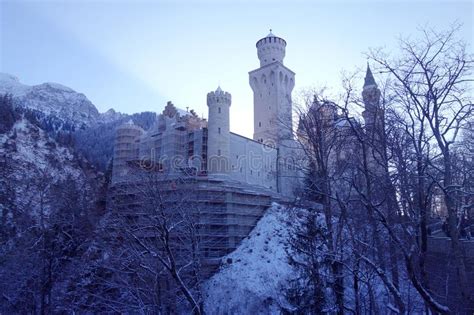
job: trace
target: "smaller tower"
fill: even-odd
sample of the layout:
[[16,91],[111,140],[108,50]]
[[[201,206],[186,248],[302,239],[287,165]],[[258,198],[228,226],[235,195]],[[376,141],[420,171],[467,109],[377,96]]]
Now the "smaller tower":
[[208,161],[207,166],[208,173],[212,175],[221,174],[228,174],[230,171],[230,132],[229,113],[231,102],[231,94],[223,91],[219,86],[216,91],[207,94],[208,116],[208,136],[207,157]]
[[128,179],[129,175],[127,161],[139,160],[139,152],[137,140],[144,133],[143,129],[135,125],[132,120],[118,127],[116,133],[114,149],[113,163],[112,182],[115,183]]

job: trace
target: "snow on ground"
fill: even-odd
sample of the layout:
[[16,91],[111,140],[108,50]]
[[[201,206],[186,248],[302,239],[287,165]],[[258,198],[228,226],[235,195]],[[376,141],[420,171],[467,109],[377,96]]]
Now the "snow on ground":
[[[44,131],[31,124],[29,121],[23,118],[15,123],[12,129],[15,133],[14,138],[9,140],[14,143],[15,149],[8,152],[10,158],[24,167],[25,171],[34,165],[39,170],[46,171],[56,179],[64,179],[69,175],[75,178],[81,177],[81,173],[72,161],[74,157],[70,150],[60,145],[54,140],[48,137]],[[5,148],[0,148],[0,152],[4,152]]]
[[288,237],[288,232],[286,208],[275,203],[266,212],[249,236],[245,238],[235,251],[223,258],[223,265],[219,271],[206,282],[204,290],[206,314],[258,314],[279,313],[279,305],[288,305],[285,299],[281,294],[281,288],[294,273],[293,269],[288,263],[285,249]]
[[31,206],[40,204],[38,200],[41,183],[56,183],[70,178],[83,188],[86,182],[86,175],[76,159],[70,149],[61,145],[53,139],[48,136],[44,131],[31,123],[27,119],[23,118],[15,123],[10,132],[0,135],[0,156],[4,156],[10,162],[2,175],[8,176],[14,183],[15,191],[15,202],[20,208],[27,209],[34,214],[39,208]]

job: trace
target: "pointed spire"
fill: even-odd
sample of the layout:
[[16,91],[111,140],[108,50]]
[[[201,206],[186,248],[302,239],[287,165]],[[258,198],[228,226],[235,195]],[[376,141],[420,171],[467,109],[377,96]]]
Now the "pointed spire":
[[367,63],[367,69],[365,78],[364,87],[375,85],[375,86],[377,85],[374,78],[372,73],[368,61]]
[[216,92],[222,92],[222,90],[219,84],[218,87],[216,90]]

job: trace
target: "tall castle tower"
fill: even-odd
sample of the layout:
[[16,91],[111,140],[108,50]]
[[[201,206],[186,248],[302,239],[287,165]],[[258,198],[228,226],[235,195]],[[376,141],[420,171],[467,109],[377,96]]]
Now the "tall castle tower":
[[379,141],[383,131],[383,124],[384,114],[383,110],[380,105],[380,99],[381,93],[376,83],[370,68],[367,63],[367,69],[362,93],[363,101],[365,106],[365,110],[363,112],[363,116],[365,123],[366,132],[368,136],[378,140]]
[[265,143],[278,145],[281,141],[292,139],[292,103],[291,94],[294,87],[294,79],[295,73],[283,65],[283,60],[285,56],[286,41],[283,39],[272,34],[270,29],[270,33],[266,37],[259,40],[256,44],[258,55],[260,62],[260,68],[249,72],[249,82],[254,94],[254,140]]
[[228,174],[230,171],[230,132],[229,113],[231,102],[231,94],[223,91],[219,86],[216,91],[207,94],[208,116],[208,149],[207,153],[208,159],[208,174]]
[[363,100],[365,108],[362,114],[365,122],[365,133],[370,145],[369,164],[373,172],[384,177],[386,174],[387,161],[386,152],[386,140],[384,126],[384,110],[380,103],[381,92],[376,83],[370,68],[368,64],[362,93]]

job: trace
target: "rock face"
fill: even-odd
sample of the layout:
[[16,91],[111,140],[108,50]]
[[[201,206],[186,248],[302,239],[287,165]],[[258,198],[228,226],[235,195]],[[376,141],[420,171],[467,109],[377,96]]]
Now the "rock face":
[[85,95],[65,86],[55,83],[44,83],[39,85],[29,86],[21,83],[17,77],[8,74],[0,73],[0,94],[11,93],[15,105],[39,112],[48,116],[54,116],[76,129],[84,128],[98,122],[101,116],[95,106],[89,101]]

